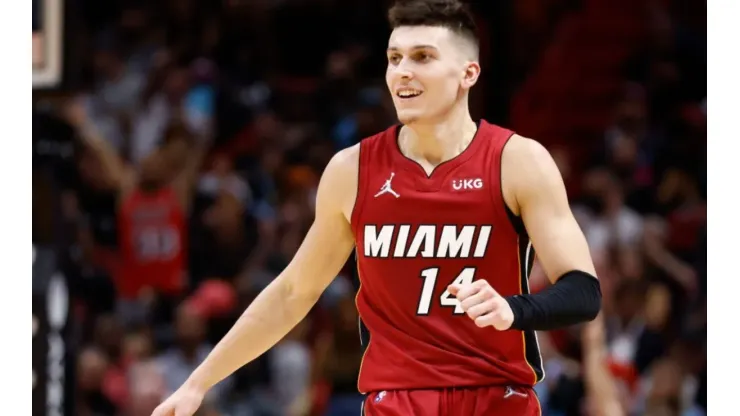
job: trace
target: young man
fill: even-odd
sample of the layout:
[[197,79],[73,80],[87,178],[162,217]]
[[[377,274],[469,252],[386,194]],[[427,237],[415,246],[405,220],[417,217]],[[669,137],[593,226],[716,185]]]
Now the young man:
[[[401,124],[336,154],[327,167],[319,185],[315,220],[293,261],[256,300],[186,383],[155,411],[154,416],[192,416],[209,388],[270,348],[306,315],[355,247],[361,284],[356,303],[361,317],[360,333],[365,352],[357,388],[367,395],[363,410],[368,416],[408,415],[538,415],[541,408],[531,387],[544,376],[534,331],[561,327],[594,319],[599,311],[601,295],[586,241],[571,213],[562,179],[549,153],[536,142],[484,121],[474,122],[468,112],[468,92],[480,75],[477,40],[471,16],[457,0],[410,0],[397,3],[389,13],[393,30],[389,42],[386,80]],[[534,257],[530,238],[553,285],[539,294],[529,295],[527,279]]]

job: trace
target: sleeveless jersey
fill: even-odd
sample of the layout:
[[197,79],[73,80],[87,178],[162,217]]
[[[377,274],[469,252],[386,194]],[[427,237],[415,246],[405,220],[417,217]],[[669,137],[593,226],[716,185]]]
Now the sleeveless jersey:
[[502,296],[528,293],[528,275],[534,260],[534,252],[521,222],[507,207],[503,198],[500,175],[502,150],[513,132],[481,120],[477,133],[466,150],[455,158],[441,164],[428,176],[422,167],[401,153],[397,143],[399,125],[361,142],[358,192],[351,220],[357,244],[356,253],[360,286],[356,299],[360,320],[360,338],[365,349],[358,384],[360,392],[389,390],[498,385],[533,385],[544,377],[535,332],[498,331],[492,327],[480,328],[463,312],[457,300],[445,290],[449,284],[485,279]]
[[185,254],[186,246],[186,217],[174,192],[170,187],[150,193],[145,193],[138,189],[129,195],[120,207],[118,217],[120,258],[121,262],[117,280],[119,295],[125,298],[137,298],[141,289],[148,286],[167,294],[178,294],[184,287]]

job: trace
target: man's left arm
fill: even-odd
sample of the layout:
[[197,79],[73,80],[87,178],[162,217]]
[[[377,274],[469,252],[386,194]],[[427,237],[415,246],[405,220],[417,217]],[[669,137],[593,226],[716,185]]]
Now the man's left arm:
[[592,320],[597,316],[601,306],[601,292],[586,240],[570,209],[563,180],[554,161],[546,149],[537,142],[514,135],[504,149],[502,159],[502,179],[504,199],[515,214],[520,215],[542,266],[553,285],[538,293],[502,297],[484,278],[468,284],[452,284],[447,290],[459,300],[464,311],[479,327],[492,326],[499,330],[515,329],[520,330],[550,330]]
[[503,183],[511,185],[508,192],[523,221],[540,263],[553,285],[536,294],[506,297],[514,316],[511,328],[525,330],[549,330],[593,320],[598,314],[601,304],[601,291],[586,239],[571,211],[564,183],[558,168],[548,151],[540,143],[515,135],[506,146],[502,160]]

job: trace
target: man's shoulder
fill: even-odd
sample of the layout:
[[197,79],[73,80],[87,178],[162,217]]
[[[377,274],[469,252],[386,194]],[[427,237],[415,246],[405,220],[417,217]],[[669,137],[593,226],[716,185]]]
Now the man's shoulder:
[[504,149],[503,156],[507,162],[513,162],[514,166],[522,163],[529,164],[537,164],[551,161],[552,157],[547,149],[539,141],[514,133],[508,141]]
[[321,181],[324,185],[323,187],[332,194],[339,195],[343,195],[357,187],[360,159],[360,143],[354,145],[338,151],[331,159],[323,171]]
[[501,173],[505,186],[504,193],[510,195],[512,200],[520,201],[520,197],[559,188],[563,186],[562,176],[556,163],[549,151],[538,141],[514,133],[504,148],[501,163]]
[[325,172],[330,172],[347,173],[348,170],[356,170],[359,163],[360,148],[362,144],[358,143],[356,144],[338,151],[329,162],[326,168]]

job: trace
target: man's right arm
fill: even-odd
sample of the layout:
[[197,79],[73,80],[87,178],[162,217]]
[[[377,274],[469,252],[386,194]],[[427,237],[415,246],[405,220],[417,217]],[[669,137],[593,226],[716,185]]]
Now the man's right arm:
[[64,109],[64,116],[71,126],[75,128],[78,135],[82,143],[92,152],[102,165],[106,179],[110,183],[111,187],[122,193],[126,193],[134,187],[136,182],[136,176],[133,170],[125,164],[123,160],[119,157],[118,153],[93,125],[80,98],[73,98],[66,105]]
[[318,187],[315,219],[298,251],[288,266],[253,302],[206,359],[194,372],[188,381],[191,386],[201,389],[208,389],[241,367],[264,353],[280,340],[305,317],[325,289],[336,276],[345,263],[354,246],[354,238],[346,215],[349,198],[355,194],[357,185],[358,150],[354,147],[338,152],[326,167]]

